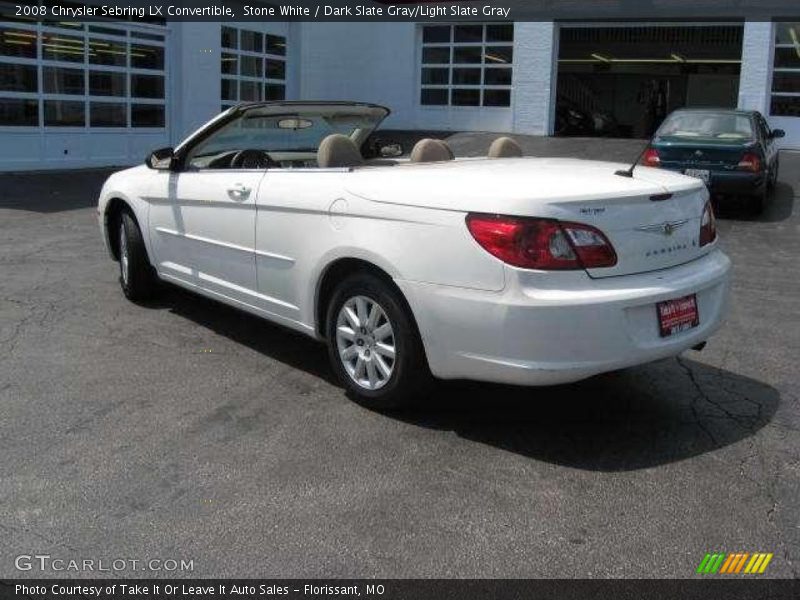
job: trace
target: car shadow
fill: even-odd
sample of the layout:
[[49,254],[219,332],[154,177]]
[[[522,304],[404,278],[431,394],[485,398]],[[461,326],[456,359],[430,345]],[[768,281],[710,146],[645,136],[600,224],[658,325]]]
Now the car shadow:
[[769,223],[775,223],[787,220],[792,216],[795,202],[795,192],[793,186],[785,182],[779,182],[772,191],[762,213],[756,216],[751,213],[747,203],[748,199],[744,197],[727,197],[718,199],[716,203],[716,216],[721,219]]
[[610,472],[638,470],[683,460],[727,446],[754,435],[771,420],[779,404],[779,394],[775,389],[761,382],[700,363],[685,356],[598,376],[575,384],[538,388],[525,388],[465,382],[442,382],[422,409],[397,416],[402,420],[423,427],[454,432],[460,437],[534,459],[577,469]]
[[294,368],[300,369],[333,385],[339,385],[329,365],[327,350],[325,346],[303,335],[250,314],[167,283],[160,283],[161,289],[156,299],[146,304],[146,308],[165,309],[272,359]]
[[[679,461],[719,449],[754,435],[772,419],[781,400],[777,391],[765,383],[695,361],[689,352],[685,356],[599,376],[575,384],[538,388],[508,386],[464,381],[438,382],[417,409],[383,414],[387,418],[396,419],[418,427],[455,433],[461,438],[537,460],[584,470],[612,472],[638,470]],[[326,347],[302,335],[176,287],[166,285],[163,295],[153,307],[166,309],[290,367],[302,370],[331,384],[339,386],[329,366]]]

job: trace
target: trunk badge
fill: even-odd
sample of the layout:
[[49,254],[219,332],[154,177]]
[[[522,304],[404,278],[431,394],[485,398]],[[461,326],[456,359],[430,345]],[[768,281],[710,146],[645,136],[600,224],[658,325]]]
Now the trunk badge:
[[680,221],[664,222],[664,223],[638,227],[636,230],[648,233],[659,233],[669,237],[678,229],[688,223],[688,220],[682,220]]

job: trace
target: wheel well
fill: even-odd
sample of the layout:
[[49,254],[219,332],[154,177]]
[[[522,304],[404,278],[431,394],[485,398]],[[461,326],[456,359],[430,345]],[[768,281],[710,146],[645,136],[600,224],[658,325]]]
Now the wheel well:
[[383,281],[397,293],[409,315],[414,326],[418,330],[415,317],[405,297],[390,275],[379,267],[365,260],[353,258],[343,258],[335,261],[327,267],[318,286],[317,299],[315,313],[317,334],[322,338],[326,337],[325,326],[326,312],[334,290],[337,284],[348,276],[357,273],[370,273]]
[[112,254],[115,260],[119,260],[119,241],[118,236],[114,234],[118,229],[122,214],[126,211],[130,213],[135,221],[135,216],[127,203],[121,199],[115,198],[110,200],[105,212],[105,225],[107,237]]

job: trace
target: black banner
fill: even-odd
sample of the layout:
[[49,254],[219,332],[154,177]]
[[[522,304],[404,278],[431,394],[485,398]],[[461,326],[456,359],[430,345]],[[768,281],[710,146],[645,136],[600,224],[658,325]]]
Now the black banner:
[[141,580],[116,578],[93,580],[7,580],[0,582],[0,599],[39,600],[95,599],[102,600],[145,600],[149,599],[184,600],[213,598],[240,599],[262,599],[281,598],[292,599],[371,598],[383,600],[574,600],[604,599],[615,600],[768,600],[788,600],[800,597],[800,582],[796,580],[780,580],[762,579],[751,575],[734,578],[715,578],[684,580],[371,580],[273,580],[257,579],[235,580],[207,579],[185,580]]
[[265,0],[89,0],[80,1],[68,0],[4,0],[0,5],[0,18],[4,20],[32,19],[36,20],[97,21],[119,19],[146,22],[187,21],[383,21],[428,22],[479,21],[531,21],[554,20],[565,21],[718,20],[764,20],[800,18],[800,2],[793,0],[504,0],[421,1],[397,0]]

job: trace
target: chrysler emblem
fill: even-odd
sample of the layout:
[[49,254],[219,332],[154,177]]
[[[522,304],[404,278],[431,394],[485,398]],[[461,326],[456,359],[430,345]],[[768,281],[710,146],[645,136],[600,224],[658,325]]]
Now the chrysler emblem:
[[699,158],[705,155],[704,154],[701,150],[696,150],[694,154],[695,154],[695,156]]
[[664,223],[638,227],[637,230],[649,233],[659,233],[669,237],[678,229],[687,223],[688,223],[688,220],[682,220],[680,221],[664,222]]

